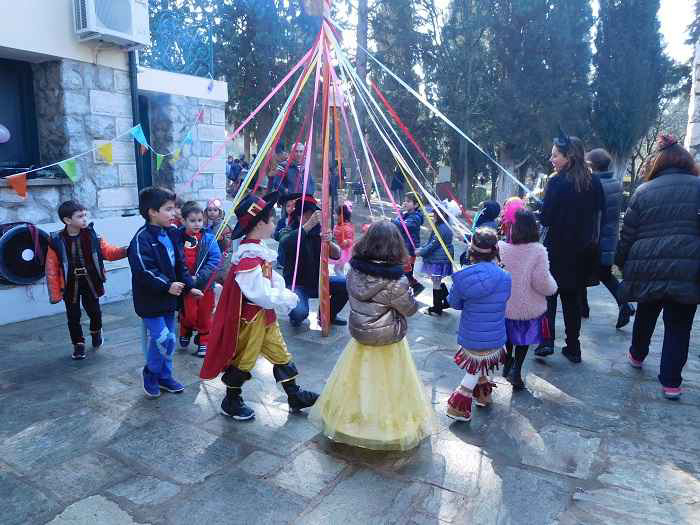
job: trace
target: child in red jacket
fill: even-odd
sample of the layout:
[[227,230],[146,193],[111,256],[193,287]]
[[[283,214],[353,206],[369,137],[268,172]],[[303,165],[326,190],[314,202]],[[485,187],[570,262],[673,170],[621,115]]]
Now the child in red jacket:
[[195,342],[197,349],[194,355],[203,358],[206,354],[215,301],[213,273],[218,269],[221,259],[221,252],[213,234],[204,229],[204,213],[201,207],[194,201],[189,201],[182,206],[182,214],[184,227],[179,230],[179,246],[183,249],[185,265],[194,281],[195,287],[203,292],[204,296],[200,298],[191,295],[185,296],[179,318],[180,332],[180,346],[185,348],[189,345],[192,334],[196,330]]
[[65,227],[62,231],[51,233],[45,268],[50,302],[54,304],[62,300],[65,302],[69,331],[74,350],[72,358],[78,360],[86,358],[85,341],[80,323],[81,315],[81,302],[90,319],[90,328],[92,347],[97,350],[102,344],[102,319],[99,298],[104,295],[104,284],[107,279],[103,260],[113,261],[126,258],[127,254],[126,247],[114,247],[98,236],[94,230],[92,223],[88,223],[88,213],[85,207],[76,201],[66,201],[59,206],[58,214]]

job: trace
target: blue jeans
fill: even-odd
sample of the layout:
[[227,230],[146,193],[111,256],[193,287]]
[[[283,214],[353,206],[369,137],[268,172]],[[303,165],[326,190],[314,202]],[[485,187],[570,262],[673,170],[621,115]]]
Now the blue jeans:
[[148,336],[148,343],[145,350],[146,354],[146,366],[151,373],[158,375],[160,379],[168,379],[172,378],[173,365],[173,355],[175,350],[176,340],[174,328],[174,313],[166,315],[152,318],[143,318],[144,325]]
[[[345,277],[337,276],[331,276],[329,279],[330,303],[330,316],[331,320],[335,320],[337,315],[344,307],[348,300],[348,296]],[[292,326],[298,326],[309,316],[309,297],[319,295],[316,291],[312,292],[302,287],[298,286],[293,290],[300,300],[297,305],[289,314],[289,318]]]
[[654,302],[639,302],[634,323],[630,353],[634,359],[641,361],[645,359],[649,352],[649,346],[659,315],[663,309],[664,335],[660,367],[659,382],[666,387],[677,388],[682,384],[682,378],[681,373],[687,361],[689,346],[690,335],[697,306],[693,304],[683,304],[668,300]]

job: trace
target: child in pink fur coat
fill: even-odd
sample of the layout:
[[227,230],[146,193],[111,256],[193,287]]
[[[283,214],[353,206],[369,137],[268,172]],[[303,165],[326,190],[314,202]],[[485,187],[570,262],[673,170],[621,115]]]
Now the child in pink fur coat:
[[503,374],[513,386],[513,390],[522,390],[525,386],[522,378],[521,371],[529,346],[540,343],[549,335],[546,314],[547,306],[546,297],[554,294],[557,290],[557,284],[550,273],[547,250],[539,241],[538,227],[533,213],[524,209],[518,209],[515,214],[515,219],[510,232],[510,242],[499,242],[499,250],[502,263],[512,277],[512,292],[506,306],[507,354]]

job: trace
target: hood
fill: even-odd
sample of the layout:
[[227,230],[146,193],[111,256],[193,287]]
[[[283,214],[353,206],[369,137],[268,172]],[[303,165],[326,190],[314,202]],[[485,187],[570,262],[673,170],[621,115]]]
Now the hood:
[[501,210],[500,205],[495,201],[487,201],[484,205],[484,209],[482,213],[477,222],[477,227],[483,223],[492,221],[496,219],[499,215]]
[[370,300],[388,286],[388,278],[369,275],[352,268],[347,276],[347,290],[349,295],[361,301],[365,302]]

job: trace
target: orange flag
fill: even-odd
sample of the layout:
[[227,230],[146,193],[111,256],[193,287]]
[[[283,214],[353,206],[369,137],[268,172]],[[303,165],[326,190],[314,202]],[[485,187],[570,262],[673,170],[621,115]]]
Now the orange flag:
[[25,199],[27,195],[27,173],[20,173],[22,174],[17,174],[6,177],[5,179],[9,185],[13,188],[17,195]]
[[141,145],[140,148],[141,154],[144,155],[148,152],[148,148],[145,145]]

